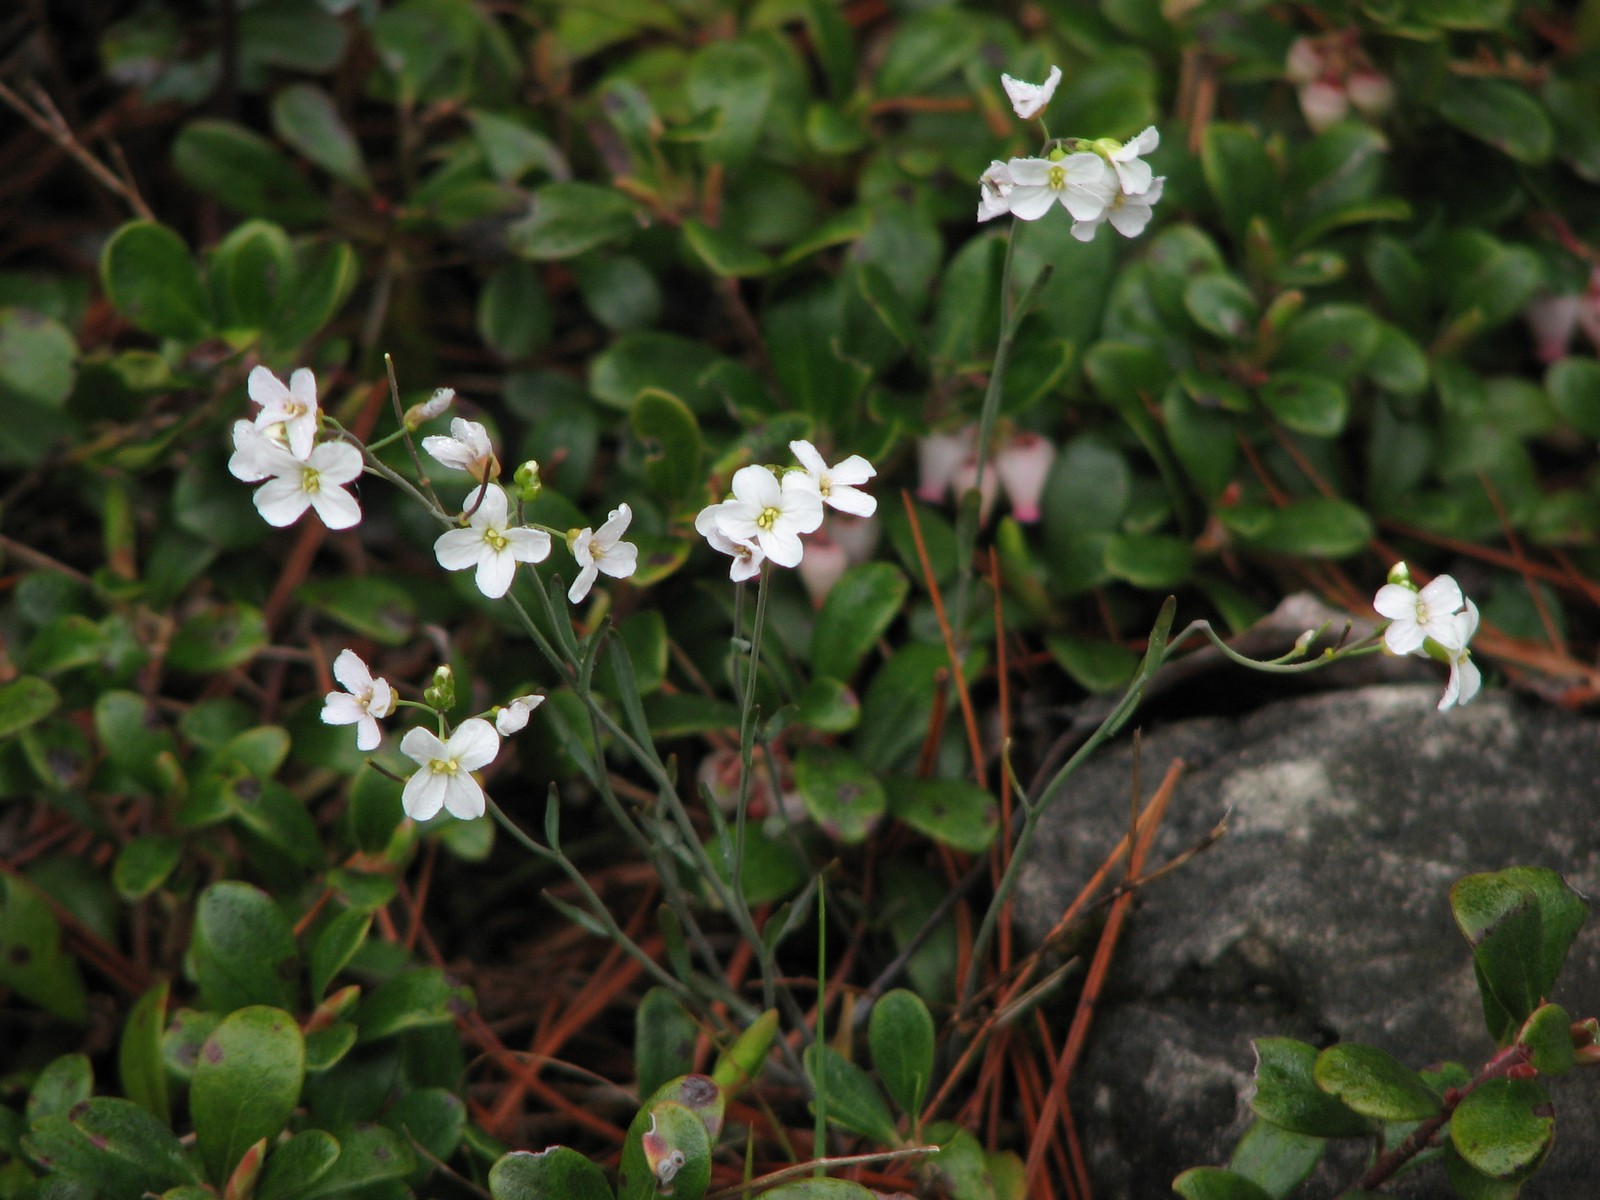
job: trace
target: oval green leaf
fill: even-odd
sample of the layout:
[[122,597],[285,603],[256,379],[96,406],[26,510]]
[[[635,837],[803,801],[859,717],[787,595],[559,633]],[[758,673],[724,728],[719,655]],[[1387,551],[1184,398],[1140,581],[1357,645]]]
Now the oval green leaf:
[[1320,1089],[1313,1076],[1318,1053],[1312,1045],[1289,1038],[1261,1038],[1253,1043],[1257,1056],[1255,1071],[1255,1091],[1248,1103],[1257,1116],[1290,1131],[1323,1138],[1365,1136],[1373,1130],[1372,1123]]
[[1550,1145],[1554,1131],[1554,1114],[1544,1089],[1532,1080],[1492,1079],[1471,1092],[1455,1110],[1449,1126],[1451,1142],[1463,1159],[1477,1171],[1499,1180],[1517,1179],[1538,1163]]
[[1313,1076],[1318,1087],[1339,1099],[1353,1111],[1383,1121],[1418,1121],[1435,1115],[1440,1109],[1440,1099],[1418,1075],[1378,1047],[1357,1043],[1340,1043],[1326,1049],[1317,1056]]
[[999,828],[999,804],[987,791],[963,780],[915,779],[899,777],[889,779],[886,783],[889,814],[937,841],[969,853],[981,853],[992,845]]
[[213,1181],[224,1183],[246,1150],[260,1138],[273,1139],[281,1132],[299,1101],[305,1074],[305,1049],[302,1034],[290,1013],[265,1005],[242,1008],[226,1017],[202,1045],[191,1086],[189,1104],[200,1154]]
[[887,810],[888,801],[884,786],[876,774],[858,760],[843,751],[820,747],[807,747],[797,756],[794,767],[796,786],[811,817],[832,836],[845,843],[861,842]]
[[875,562],[857,565],[846,570],[829,592],[814,627],[811,645],[811,664],[815,674],[844,681],[853,675],[864,658],[900,612],[910,592],[910,582],[899,568],[889,563]]
[[299,968],[298,955],[290,923],[272,899],[262,890],[238,881],[222,881],[205,890],[197,905],[191,953],[203,1005],[213,1012],[228,1012],[250,1005],[270,1005],[281,1009],[295,1006]]
[[489,1189],[493,1200],[612,1200],[612,1192],[603,1172],[585,1156],[565,1146],[554,1146],[538,1153],[516,1151],[502,1156],[490,1170]]
[[207,336],[211,327],[209,308],[199,277],[184,241],[171,229],[152,221],[134,221],[120,227],[107,242],[100,257],[101,282],[111,303],[139,329],[156,335],[190,341]]
[[918,995],[906,989],[894,989],[884,994],[873,1007],[869,1022],[868,1037],[873,1064],[891,1098],[915,1121],[920,1115],[923,1101],[929,1088],[934,1061],[935,1029],[931,1013]]
[[828,1122],[862,1135],[880,1144],[894,1144],[898,1139],[895,1122],[886,1103],[866,1072],[825,1044],[815,1042],[804,1051],[803,1064],[814,1090],[814,1098],[810,1106],[813,1112],[821,1110]]

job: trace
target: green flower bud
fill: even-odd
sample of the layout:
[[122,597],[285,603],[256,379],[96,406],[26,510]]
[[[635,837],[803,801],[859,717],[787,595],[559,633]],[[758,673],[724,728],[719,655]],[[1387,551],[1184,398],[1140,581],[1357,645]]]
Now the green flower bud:
[[431,683],[424,691],[424,700],[431,707],[438,711],[446,711],[454,707],[456,700],[456,691],[452,668],[447,665],[441,665],[435,669]]
[[513,476],[513,491],[517,499],[524,503],[529,503],[537,498],[543,488],[538,461],[530,459],[517,467]]
[[1411,579],[1407,565],[1403,562],[1398,562],[1390,570],[1387,577],[1387,582],[1411,589],[1416,590],[1415,585]]

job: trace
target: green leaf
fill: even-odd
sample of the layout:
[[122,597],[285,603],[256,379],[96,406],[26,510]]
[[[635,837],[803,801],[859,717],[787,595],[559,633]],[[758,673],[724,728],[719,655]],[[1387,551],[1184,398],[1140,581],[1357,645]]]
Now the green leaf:
[[595,399],[629,413],[644,390],[653,389],[678,397],[696,415],[711,412],[721,399],[707,383],[707,377],[720,358],[708,345],[671,334],[649,331],[623,335],[590,362],[589,387]]
[[417,1144],[432,1160],[443,1162],[453,1157],[461,1144],[467,1121],[466,1107],[459,1097],[445,1087],[421,1087],[409,1091],[389,1105],[382,1117],[383,1125]]
[[723,278],[754,278],[769,273],[775,265],[768,256],[735,233],[725,229],[713,228],[692,219],[686,219],[682,226],[685,240],[691,250],[713,274]]
[[22,676],[0,687],[0,738],[10,736],[30,727],[50,714],[59,706],[60,698],[55,688],[45,680],[36,676]]
[[[759,825],[753,824],[746,829],[744,853],[740,875],[742,892],[752,908],[794,895],[806,882],[810,868],[784,836],[769,836]],[[731,881],[731,864],[724,859],[719,848],[719,840],[713,837],[709,844],[714,867],[718,875],[725,883]],[[736,714],[733,724],[737,727]]]
[[[1460,1157],[1452,1144],[1446,1142],[1443,1148],[1448,1182],[1459,1200],[1517,1200],[1521,1186],[1520,1182],[1497,1180],[1476,1170]],[[1368,1195],[1375,1196],[1379,1194],[1362,1194],[1359,1200],[1366,1200]]]
[[[726,1097],[731,1097],[759,1075],[779,1029],[779,1017],[777,1009],[768,1009],[757,1018],[719,1055],[714,1067],[712,1077]],[[779,909],[762,931],[769,948],[775,948],[790,923]],[[774,933],[773,922],[779,925]]]
[[1118,533],[1108,538],[1104,545],[1105,566],[1110,575],[1140,587],[1155,589],[1170,588],[1187,580],[1193,567],[1193,552],[1188,543],[1178,538],[1160,534]]
[[632,406],[631,425],[634,435],[646,444],[644,471],[647,482],[670,507],[683,502],[694,488],[703,487],[703,476],[700,468],[703,444],[698,422],[689,407],[675,395],[653,388],[646,388],[639,393]]
[[895,1123],[886,1103],[867,1073],[824,1043],[814,1042],[804,1050],[803,1065],[815,1092],[810,1107],[814,1113],[820,1108],[829,1122],[881,1144],[895,1144],[898,1139]]
[[1326,304],[1305,311],[1289,325],[1273,363],[1277,367],[1312,373],[1339,381],[1351,380],[1363,370],[1378,344],[1381,330],[1379,321],[1366,309],[1352,304]]
[[855,692],[840,680],[822,677],[809,682],[797,698],[795,719],[797,723],[820,732],[831,733],[848,732],[856,727],[860,718],[860,702]]
[[1505,27],[1513,11],[1513,0],[1411,0],[1408,9],[1410,18],[1445,29],[1460,30],[1499,30]]
[[1365,1136],[1373,1130],[1372,1123],[1320,1089],[1313,1076],[1318,1053],[1312,1045],[1289,1038],[1260,1038],[1253,1042],[1257,1057],[1254,1075],[1255,1091],[1250,1100],[1250,1107],[1257,1116],[1292,1132],[1323,1138]]
[[120,849],[113,864],[112,881],[119,895],[129,902],[140,900],[161,886],[179,862],[182,852],[182,842],[171,835],[151,834],[132,839]]
[[981,53],[982,28],[974,14],[950,8],[924,10],[900,22],[877,70],[874,90],[879,97],[915,96],[927,92]]
[[205,1041],[195,1068],[188,1099],[199,1151],[213,1182],[224,1183],[245,1151],[260,1138],[273,1139],[281,1132],[299,1101],[305,1074],[305,1049],[302,1035],[292,1016],[281,1009],[260,1005],[242,1008],[229,1014]]
[[1562,417],[1586,438],[1600,438],[1600,362],[1584,357],[1566,357],[1551,365],[1546,373],[1544,382],[1551,402]]
[[1185,310],[1201,329],[1231,343],[1247,342],[1253,333],[1258,310],[1254,296],[1242,281],[1227,273],[1215,272],[1195,279],[1185,288],[1183,300]]
[[[691,1107],[657,1093],[641,1108],[630,1125],[619,1169],[618,1200],[656,1200],[659,1194],[657,1170],[663,1163],[680,1162],[670,1180],[675,1198],[681,1193],[685,1200],[700,1200],[710,1180],[710,1154],[712,1137],[704,1120]],[[673,1090],[675,1084],[692,1086],[695,1095],[704,1091],[700,1084],[709,1085],[719,1098],[721,1093],[705,1076],[693,1076],[666,1086],[664,1092]],[[720,1110],[717,1115],[720,1129]]]
[[171,984],[164,980],[140,996],[129,1011],[122,1033],[118,1053],[119,1075],[125,1096],[150,1113],[164,1125],[170,1125],[170,1110],[167,1075],[162,1054],[162,1044]]
[[502,264],[492,273],[479,295],[476,318],[479,335],[502,359],[512,360],[526,357],[550,340],[552,326],[551,306],[541,279],[540,268],[529,262],[514,260]]
[[267,221],[246,221],[227,235],[210,254],[208,276],[216,322],[225,329],[259,330],[271,327],[284,302],[284,292],[292,285],[295,268],[293,246],[281,227]]
[[12,404],[60,408],[71,394],[75,382],[78,347],[70,331],[58,321],[30,309],[6,307],[0,309],[0,400]]
[[1223,512],[1218,514],[1225,523],[1239,531],[1242,538],[1257,548],[1273,552],[1321,558],[1338,558],[1350,556],[1362,550],[1373,535],[1371,520],[1361,508],[1339,498],[1311,497],[1291,503],[1283,509]]
[[1339,383],[1322,375],[1301,371],[1276,372],[1260,390],[1262,403],[1286,428],[1310,436],[1332,438],[1342,432],[1349,417],[1349,394]]
[[692,1016],[672,992],[664,987],[652,987],[641,999],[635,1013],[635,1061],[638,1093],[649,1096],[670,1080],[692,1072],[699,1027]]
[[999,814],[997,802],[987,791],[963,780],[951,779],[914,779],[895,777],[887,780],[888,811],[893,817],[910,825],[936,841],[969,853],[980,853],[990,848],[999,830]]
[[1366,365],[1367,376],[1379,387],[1392,394],[1407,397],[1420,394],[1426,389],[1430,379],[1430,367],[1427,357],[1414,339],[1393,325],[1380,322],[1378,340]]
[[1119,643],[1060,635],[1047,637],[1047,646],[1052,657],[1078,685],[1093,693],[1100,694],[1121,690],[1131,681],[1140,659],[1135,652]]
[[1326,1144],[1324,1139],[1292,1132],[1264,1120],[1255,1120],[1236,1144],[1228,1165],[1230,1171],[1250,1179],[1275,1200],[1288,1200],[1310,1175],[1322,1157]]
[[1473,1168],[1497,1180],[1517,1180],[1534,1168],[1548,1150],[1554,1134],[1554,1116],[1547,1093],[1533,1080],[1491,1079],[1472,1091],[1457,1107],[1448,1126],[1455,1151]]
[[1282,201],[1277,169],[1268,155],[1259,131],[1244,125],[1214,122],[1206,126],[1201,148],[1201,164],[1206,183],[1230,232],[1237,238],[1242,238],[1251,219],[1260,213],[1272,224],[1281,221]]
[[412,590],[399,580],[377,575],[350,575],[309,580],[295,592],[301,602],[345,628],[388,646],[402,646],[413,637],[417,626],[416,602]]
[[811,817],[833,837],[848,844],[863,841],[887,809],[888,803],[884,787],[876,775],[858,760],[841,750],[822,747],[806,747],[797,756],[794,764],[795,784]]
[[86,988],[75,959],[63,950],[61,928],[43,894],[30,883],[15,875],[0,876],[0,982],[24,999],[63,1019],[82,1023],[88,1016]]
[[43,1118],[21,1140],[26,1153],[53,1173],[88,1183],[97,1196],[136,1197],[200,1182],[195,1171],[174,1134],[147,1111],[130,1101],[97,1096],[76,1107],[71,1113]]
[[905,989],[895,989],[886,993],[874,1004],[869,1022],[868,1038],[873,1064],[890,1096],[913,1121],[919,1119],[930,1084],[933,1067],[936,1035],[933,1020],[925,1003],[915,993]]
[[200,279],[183,240],[171,229],[152,221],[134,221],[122,226],[109,238],[100,256],[100,278],[109,300],[138,329],[161,336],[191,341],[205,337],[211,330],[209,307]]
[[638,259],[629,254],[597,253],[581,256],[573,265],[585,306],[606,327],[618,333],[649,327],[659,322],[663,305],[662,292],[655,275]]
[[501,182],[514,183],[531,170],[537,169],[557,178],[565,178],[571,173],[558,147],[545,136],[522,122],[487,110],[473,109],[467,115],[479,144],[483,150],[491,171]]
[[876,562],[856,565],[846,570],[828,593],[813,630],[810,652],[811,667],[815,675],[848,681],[900,612],[910,592],[910,582],[901,570],[890,563]]
[[1271,1194],[1245,1176],[1226,1169],[1214,1167],[1198,1167],[1185,1171],[1173,1181],[1172,1190],[1186,1200],[1274,1200]]
[[60,1056],[49,1063],[38,1075],[29,1091],[24,1112],[24,1120],[31,1125],[48,1116],[68,1114],[74,1106],[88,1099],[93,1091],[93,1071],[88,1057],[78,1052]]
[[218,604],[203,610],[186,620],[172,638],[165,661],[172,668],[196,674],[213,674],[244,665],[271,641],[261,611],[247,604]]
[[279,89],[272,99],[272,117],[274,132],[308,159],[342,181],[362,191],[370,190],[371,186],[358,141],[343,120],[332,98],[320,87],[307,83],[294,83]]
[[1378,1047],[1357,1043],[1339,1043],[1322,1051],[1315,1061],[1314,1078],[1318,1087],[1339,1099],[1353,1111],[1383,1121],[1419,1121],[1435,1115],[1440,1111],[1440,1099],[1418,1075]]
[[323,329],[348,298],[360,275],[360,265],[350,246],[342,241],[329,242],[306,239],[297,242],[295,248],[296,262],[291,285],[286,289],[280,312],[270,332],[274,344],[286,347],[296,347]]
[[196,908],[194,932],[190,952],[203,1005],[214,1012],[228,1012],[250,1005],[268,1005],[278,1008],[295,1007],[299,969],[298,955],[289,921],[267,893],[239,881],[222,881],[203,891]]
[[312,1193],[312,1189],[332,1168],[340,1155],[341,1145],[332,1135],[321,1129],[306,1129],[274,1147],[258,1181],[254,1200],[301,1200]]
[[366,1190],[382,1181],[403,1179],[416,1171],[417,1157],[408,1140],[389,1129],[374,1125],[362,1125],[345,1132],[338,1143],[339,1156],[306,1190],[294,1193],[294,1200],[319,1200],[326,1196],[346,1194],[361,1189],[363,1200],[370,1195],[385,1200],[405,1200],[408,1192],[378,1192]]
[[332,981],[349,962],[364,943],[372,921],[370,913],[352,909],[338,914],[317,934],[310,947],[310,971],[311,993],[313,1000],[319,1000],[325,996]]
[[702,155],[708,163],[719,163],[733,170],[743,165],[754,151],[777,82],[767,57],[754,44],[716,39],[695,53],[688,67],[685,89],[689,103],[696,114],[715,114],[714,130],[701,143]]
[[883,1193],[874,1192],[855,1182],[832,1178],[822,1178],[793,1181],[760,1193],[761,1200],[879,1200]]
[[553,1146],[541,1152],[515,1151],[505,1155],[495,1162],[489,1174],[489,1191],[494,1200],[612,1200],[612,1191],[602,1171],[585,1156],[565,1146]]
[[202,119],[189,122],[176,137],[172,152],[174,167],[190,184],[241,215],[268,219],[287,225],[307,224],[325,219],[326,203],[288,160],[269,141],[243,126],[227,120]]
[[1478,77],[1467,78],[1451,74],[1446,76],[1437,107],[1441,116],[1470,136],[1487,143],[1523,165],[1538,165],[1550,159],[1555,146],[1554,128],[1544,109],[1526,89],[1507,80]]
[[469,1010],[473,1003],[472,991],[463,985],[453,984],[438,967],[419,967],[405,970],[382,983],[365,999],[357,1015],[361,1043],[366,1043],[416,1028],[450,1024],[456,1015]]
[[1517,1037],[1518,1043],[1528,1048],[1531,1054],[1530,1063],[1542,1076],[1559,1076],[1571,1069],[1575,1060],[1571,1018],[1565,1009],[1556,1004],[1542,1004],[1524,1023]]
[[530,215],[508,227],[506,233],[509,250],[522,257],[539,261],[567,259],[628,236],[638,228],[632,201],[616,189],[580,182],[555,182],[534,190]]

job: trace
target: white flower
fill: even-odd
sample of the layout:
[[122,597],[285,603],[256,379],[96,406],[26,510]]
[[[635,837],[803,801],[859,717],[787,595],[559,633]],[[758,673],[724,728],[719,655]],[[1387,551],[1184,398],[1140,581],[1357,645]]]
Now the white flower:
[[868,517],[876,513],[877,503],[875,498],[858,489],[875,475],[876,471],[866,459],[854,454],[830,468],[810,441],[796,440],[789,443],[790,449],[815,484],[823,502],[831,508],[855,516]]
[[327,692],[321,715],[322,722],[333,725],[357,725],[357,748],[368,752],[377,748],[382,738],[378,720],[391,714],[396,706],[392,687],[382,677],[374,677],[365,663],[353,650],[346,648],[336,658],[333,665],[333,674],[346,691]]
[[1151,153],[1159,147],[1159,132],[1152,126],[1142,131],[1137,137],[1110,151],[1109,158],[1118,179],[1122,193],[1131,196],[1143,195],[1152,183],[1152,171],[1148,164],[1143,161],[1141,156]]
[[794,567],[801,561],[803,550],[799,535],[813,532],[821,524],[823,513],[822,499],[816,481],[803,471],[787,471],[781,480],[766,466],[752,465],[740,469],[731,480],[733,498],[716,507],[716,524],[721,533],[734,542],[755,543],[768,558],[779,566]]
[[1397,583],[1389,583],[1380,588],[1374,600],[1374,609],[1391,622],[1384,631],[1384,642],[1391,653],[1402,655],[1418,651],[1429,637],[1449,652],[1463,648],[1459,636],[1460,625],[1454,618],[1465,602],[1461,589],[1451,576],[1442,574],[1418,591]]
[[928,434],[918,440],[917,455],[919,468],[918,497],[926,502],[935,503],[943,499],[955,475],[970,452],[977,436],[977,426],[968,426],[956,432]]
[[1094,153],[1085,151],[1067,155],[1060,159],[1034,158],[1012,158],[1007,164],[1013,183],[1009,199],[1011,212],[1018,218],[1031,221],[1043,217],[1057,201],[1078,221],[1092,221],[1098,218],[1120,190],[1117,176],[1105,159]]
[[597,532],[585,527],[572,538],[571,550],[581,569],[568,592],[569,603],[578,603],[588,594],[600,572],[619,579],[631,576],[636,568],[638,551],[635,545],[620,540],[631,519],[631,508],[625,502],[609,514],[608,519]]
[[344,487],[363,473],[361,453],[347,442],[326,442],[312,447],[307,458],[298,458],[243,420],[234,425],[235,454],[230,458],[230,472],[246,482],[266,481],[254,492],[254,505],[269,524],[280,528],[294,523],[309,508],[314,508],[328,529],[338,530],[352,527],[361,521],[360,505]]
[[1071,229],[1073,237],[1082,242],[1091,241],[1101,224],[1107,221],[1120,233],[1129,238],[1140,236],[1153,217],[1152,206],[1162,198],[1165,177],[1156,177],[1150,184],[1147,190],[1140,194],[1118,193],[1096,219],[1088,221],[1075,221]]
[[413,406],[404,414],[404,423],[407,429],[414,430],[426,423],[442,415],[453,404],[456,394],[452,388],[438,388],[428,401]]
[[1057,66],[1052,66],[1044,84],[1035,84],[1013,78],[1006,73],[1001,76],[1002,84],[1016,114],[1023,119],[1032,119],[1048,105],[1062,77],[1062,70]]
[[1010,211],[1009,195],[1014,185],[1006,163],[994,159],[980,179],[980,201],[977,218],[981,223],[1003,215]]
[[485,428],[482,424],[458,417],[451,420],[451,436],[435,435],[423,438],[423,448],[443,466],[467,472],[480,483],[499,477],[500,466]]
[[261,406],[254,423],[264,430],[272,426],[279,426],[290,451],[299,459],[309,458],[318,428],[318,403],[315,377],[309,369],[299,368],[292,373],[287,386],[264,366],[255,366],[247,378],[247,389],[250,399]]
[[481,817],[487,809],[483,790],[471,772],[490,763],[498,754],[499,738],[492,726],[482,718],[470,718],[462,722],[445,743],[425,728],[414,728],[407,732],[400,744],[401,751],[420,766],[406,782],[402,796],[402,806],[407,816],[418,821],[430,820],[443,809],[461,820]]
[[527,725],[531,712],[541,704],[545,698],[542,694],[527,694],[515,698],[506,705],[497,709],[494,715],[496,729],[501,736],[509,736],[521,730]]
[[479,507],[470,515],[468,527],[445,531],[435,542],[436,561],[447,570],[456,571],[476,568],[475,584],[486,597],[499,598],[510,589],[518,562],[535,563],[543,561],[551,551],[551,539],[546,531],[523,527],[507,528],[508,502],[504,490],[496,484],[487,484]]
[[1481,672],[1471,660],[1467,644],[1475,633],[1479,622],[1479,614],[1475,605],[1469,598],[1465,611],[1454,615],[1455,635],[1458,645],[1445,647],[1450,673],[1445,692],[1438,706],[1440,712],[1456,705],[1469,703],[1475,696],[1481,687]]
[[731,555],[733,560],[730,566],[730,579],[735,582],[742,582],[757,576],[766,557],[765,553],[757,543],[734,540],[723,533],[717,523],[721,504],[715,504],[702,509],[696,518],[695,528],[717,552]]
[[1010,439],[1000,450],[994,460],[995,471],[1010,503],[1013,517],[1020,523],[1034,523],[1041,519],[1040,500],[1057,451],[1051,442],[1035,433],[1023,432]]

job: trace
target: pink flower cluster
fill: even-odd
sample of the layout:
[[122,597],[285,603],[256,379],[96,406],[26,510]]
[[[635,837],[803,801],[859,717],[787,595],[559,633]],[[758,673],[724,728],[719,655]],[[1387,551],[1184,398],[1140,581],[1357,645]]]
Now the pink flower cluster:
[[[981,484],[980,518],[986,522],[999,492],[1003,489],[1015,520],[1026,524],[1041,520],[1040,500],[1057,452],[1053,444],[1036,433],[1021,431],[1010,436],[987,461]],[[918,441],[919,482],[917,497],[931,503],[941,502],[952,489],[957,498],[978,484],[977,426],[970,425],[954,432],[930,434]]]

